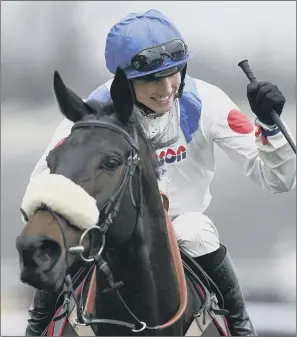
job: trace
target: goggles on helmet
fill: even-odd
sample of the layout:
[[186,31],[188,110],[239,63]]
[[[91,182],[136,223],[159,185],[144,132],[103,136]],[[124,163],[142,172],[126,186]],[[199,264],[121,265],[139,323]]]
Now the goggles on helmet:
[[146,72],[154,70],[158,68],[163,64],[165,56],[169,57],[170,59],[175,61],[179,61],[186,57],[188,49],[186,44],[180,39],[175,39],[167,43],[157,46],[148,48],[143,50],[133,57],[131,61],[131,65],[128,67],[136,70],[140,72]]

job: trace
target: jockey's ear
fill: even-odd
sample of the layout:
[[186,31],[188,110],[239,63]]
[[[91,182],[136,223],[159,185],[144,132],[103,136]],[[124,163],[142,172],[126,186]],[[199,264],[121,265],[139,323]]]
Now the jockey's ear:
[[88,109],[86,105],[80,97],[71,90],[67,88],[62,79],[59,73],[55,70],[53,84],[54,88],[54,92],[58,102],[61,111],[64,116],[71,121],[76,122],[80,120],[89,113]]
[[133,90],[130,82],[127,78],[123,70],[118,67],[113,81],[110,90],[111,97],[113,102],[115,106],[117,116],[121,122],[126,123],[128,122],[130,118],[133,111],[134,103],[134,99]]

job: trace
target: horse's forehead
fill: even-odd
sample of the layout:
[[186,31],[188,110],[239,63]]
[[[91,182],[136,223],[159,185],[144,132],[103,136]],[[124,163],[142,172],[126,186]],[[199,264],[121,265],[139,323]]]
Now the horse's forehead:
[[[113,136],[116,134],[121,135],[120,133],[115,131],[108,128],[103,125],[100,125],[96,126],[88,126],[75,129],[72,131],[70,136],[73,135],[78,136],[83,138],[89,135],[91,137],[100,137],[101,134],[109,134]],[[120,123],[117,118],[116,118],[112,116],[102,116],[104,117],[100,117],[99,121],[108,124],[112,126],[112,125],[125,129],[125,126]],[[95,123],[98,121],[95,117],[90,119],[86,119],[86,121],[94,121]],[[82,122],[84,121],[83,119]]]
[[[89,147],[92,144],[88,141],[95,141],[92,146],[108,150],[104,147],[108,146],[111,148],[116,146],[118,150],[121,149],[126,150],[126,147],[130,145],[122,134],[116,130],[112,130],[106,127],[102,126],[94,127],[84,127],[73,130],[69,137],[69,143],[75,147],[80,144],[84,144]],[[107,122],[111,125],[114,125],[121,128],[129,134],[130,134],[129,130],[123,126],[120,122],[110,116],[105,116],[99,119],[103,122]]]

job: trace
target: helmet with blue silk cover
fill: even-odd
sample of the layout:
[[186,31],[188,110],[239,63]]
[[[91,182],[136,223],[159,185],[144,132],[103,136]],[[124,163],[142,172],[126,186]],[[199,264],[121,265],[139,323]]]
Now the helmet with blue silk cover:
[[166,70],[173,68],[179,68],[186,64],[193,56],[188,51],[183,38],[178,30],[171,20],[158,10],[153,9],[143,13],[131,13],[114,25],[108,34],[106,41],[105,54],[106,66],[111,73],[115,73],[118,66],[122,68],[125,72],[128,79],[143,77],[151,74],[158,73],[166,75]]

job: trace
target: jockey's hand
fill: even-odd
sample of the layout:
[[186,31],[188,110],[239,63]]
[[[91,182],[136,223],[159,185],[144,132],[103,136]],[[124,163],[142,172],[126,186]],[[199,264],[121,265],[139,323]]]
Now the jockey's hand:
[[273,109],[277,112],[280,117],[286,100],[282,93],[275,84],[274,86],[271,82],[258,82],[256,83],[249,83],[247,87],[247,96],[251,109],[261,122],[268,125],[274,125],[274,122],[271,117],[270,114]]

